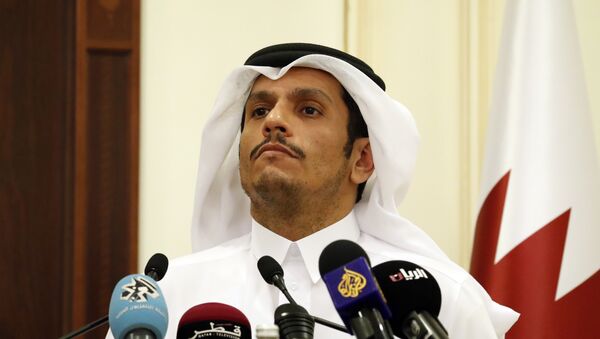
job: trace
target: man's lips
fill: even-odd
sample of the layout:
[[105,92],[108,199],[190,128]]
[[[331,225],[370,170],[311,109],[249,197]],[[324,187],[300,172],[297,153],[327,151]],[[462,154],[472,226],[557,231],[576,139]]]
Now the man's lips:
[[282,145],[280,144],[275,144],[270,143],[263,145],[256,154],[255,158],[259,158],[258,157],[265,152],[270,151],[281,152],[287,154],[292,157],[294,158],[298,158],[298,156],[290,150]]

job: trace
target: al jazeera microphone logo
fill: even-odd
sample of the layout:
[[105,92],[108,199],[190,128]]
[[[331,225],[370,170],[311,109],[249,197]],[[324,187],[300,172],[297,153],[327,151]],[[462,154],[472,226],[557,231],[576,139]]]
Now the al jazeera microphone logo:
[[340,282],[338,285],[338,290],[343,297],[348,298],[356,298],[361,292],[365,288],[367,281],[365,277],[359,273],[344,267],[344,273]]

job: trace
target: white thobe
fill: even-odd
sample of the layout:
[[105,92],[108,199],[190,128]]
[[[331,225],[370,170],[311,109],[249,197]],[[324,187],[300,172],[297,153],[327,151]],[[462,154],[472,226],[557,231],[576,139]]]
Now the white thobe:
[[[347,239],[358,243],[367,253],[373,266],[389,260],[404,260],[414,262],[428,270],[436,279],[441,289],[442,303],[439,318],[448,331],[451,338],[496,338],[504,336],[496,334],[490,318],[479,295],[467,284],[463,284],[467,273],[462,276],[451,276],[429,265],[426,258],[401,251],[395,246],[360,231],[353,211],[340,221],[322,230],[295,242],[289,241],[254,222],[250,233],[210,249],[172,260],[167,273],[160,284],[168,305],[169,321],[167,338],[175,338],[179,320],[185,311],[198,304],[209,302],[220,302],[236,307],[248,317],[253,328],[259,324],[272,324],[274,320],[274,311],[278,305],[288,302],[275,286],[266,284],[256,267],[257,260],[264,255],[270,255],[282,265],[288,290],[295,300],[313,315],[342,324],[319,273],[318,264],[320,254],[325,246],[338,239]],[[316,324],[314,339],[353,338],[347,334]]]

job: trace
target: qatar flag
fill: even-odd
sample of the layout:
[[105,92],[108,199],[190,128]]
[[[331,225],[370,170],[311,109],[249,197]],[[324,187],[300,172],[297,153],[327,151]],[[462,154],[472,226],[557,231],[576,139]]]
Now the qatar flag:
[[568,0],[508,0],[506,7],[502,39],[489,122],[480,201],[471,266],[471,272],[496,301],[521,313],[521,317],[508,333],[506,338],[590,338],[599,336],[600,304],[600,169],[595,148],[582,64],[572,5]]

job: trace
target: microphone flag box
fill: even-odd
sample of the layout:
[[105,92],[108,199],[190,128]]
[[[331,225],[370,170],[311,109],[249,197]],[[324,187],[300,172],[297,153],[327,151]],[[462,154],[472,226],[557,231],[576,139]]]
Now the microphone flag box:
[[334,305],[340,316],[345,321],[353,317],[360,311],[365,308],[378,309],[383,317],[387,319],[391,318],[392,314],[385,300],[376,280],[373,276],[367,261],[364,257],[360,257],[342,266],[327,273],[322,277],[328,290]]
[[168,324],[168,313],[166,303],[163,295],[155,280],[146,275],[138,274],[133,274],[125,277],[118,282],[113,291],[109,308],[109,324],[114,337],[118,339],[124,338],[131,330],[144,328],[151,330],[157,338],[164,338]]

